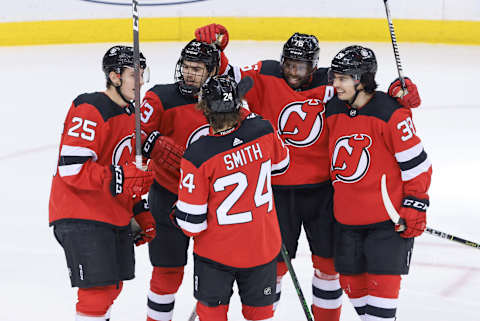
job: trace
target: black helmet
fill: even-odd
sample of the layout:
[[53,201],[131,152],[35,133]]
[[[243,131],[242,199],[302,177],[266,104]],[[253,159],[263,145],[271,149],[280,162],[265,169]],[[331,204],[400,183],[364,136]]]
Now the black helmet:
[[370,73],[374,76],[377,70],[377,61],[374,53],[371,49],[363,47],[358,45],[353,45],[355,46],[350,46],[343,49],[333,58],[330,69],[331,72],[351,75],[355,80],[360,80],[362,75],[366,73]]
[[185,84],[184,79],[182,72],[182,67],[184,60],[196,62],[201,62],[205,64],[208,73],[212,72],[216,66],[218,72],[220,61],[220,52],[215,45],[203,43],[198,41],[194,39],[191,41],[182,49],[180,57],[176,64],[175,73],[175,82],[178,82],[180,90],[183,94],[192,95],[197,93],[199,89]]
[[295,33],[287,40],[283,47],[281,59],[282,64],[286,58],[294,60],[305,61],[311,63],[313,69],[316,67],[318,62],[320,48],[319,47],[318,39],[313,35],[303,34],[299,33]]
[[[124,67],[134,67],[133,51],[133,47],[127,46],[123,46],[117,45],[109,49],[105,54],[102,61],[102,68],[108,80],[108,76],[111,71],[120,74]],[[146,60],[143,54],[140,51],[140,68],[146,69]]]
[[234,79],[227,75],[215,76],[211,77],[205,82],[201,88],[200,99],[206,101],[208,108],[214,113],[229,113],[237,111],[242,104],[241,100],[244,96],[253,86],[253,79],[248,76],[245,77],[237,84]]

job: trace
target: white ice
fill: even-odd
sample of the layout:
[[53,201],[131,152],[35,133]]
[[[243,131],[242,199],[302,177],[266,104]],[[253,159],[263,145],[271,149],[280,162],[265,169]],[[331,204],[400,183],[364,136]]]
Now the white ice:
[[[42,320],[74,320],[75,289],[70,288],[64,254],[48,226],[48,203],[50,187],[63,122],[70,103],[80,93],[104,90],[104,79],[101,70],[101,57],[112,44],[5,47],[0,48],[0,87],[2,91],[0,114],[0,194],[2,198],[2,230],[0,237],[0,321]],[[419,88],[423,101],[422,106],[413,112],[418,133],[433,163],[433,174],[428,224],[432,227],[480,243],[478,199],[480,176],[480,131],[478,124],[480,117],[479,89],[480,63],[480,47],[400,43],[400,53],[406,75],[411,76]],[[424,235],[417,239],[410,275],[404,278],[399,300],[398,320],[477,321],[480,308],[480,251],[429,235]],[[136,249],[136,278],[125,283],[124,290],[113,307],[112,321],[146,320],[146,293],[151,270],[145,246]],[[183,43],[145,43],[141,45],[152,71],[152,81],[144,90],[153,84],[173,81],[174,66]],[[261,59],[279,59],[282,42],[232,42],[227,50],[231,62],[240,65],[252,64]],[[284,280],[282,298],[274,320],[293,321],[306,320],[288,275]],[[391,45],[387,43],[368,43],[376,52],[379,62],[378,80],[383,91],[397,75]],[[186,269],[184,282],[177,296],[174,321],[186,320],[194,305],[192,293],[192,269],[191,259]],[[303,237],[294,265],[307,300],[310,304],[312,271],[308,247]],[[320,66],[327,66],[335,53],[348,43],[321,43]],[[232,299],[229,316],[232,321],[243,320],[236,292]],[[359,320],[345,296],[341,320]]]

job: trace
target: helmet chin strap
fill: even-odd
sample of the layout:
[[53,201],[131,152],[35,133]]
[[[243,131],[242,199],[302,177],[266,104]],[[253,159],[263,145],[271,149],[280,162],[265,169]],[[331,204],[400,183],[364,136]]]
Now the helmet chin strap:
[[131,103],[129,99],[128,101],[121,92],[122,80],[123,79],[119,78],[120,80],[120,85],[116,86],[114,84],[114,86],[116,90],[116,91],[125,103],[128,105]]
[[358,87],[360,85],[360,81],[359,80],[357,84],[355,84],[355,94],[352,99],[348,101],[349,105],[352,106],[353,106],[354,103],[357,98],[359,93],[365,90],[363,88],[359,90]]

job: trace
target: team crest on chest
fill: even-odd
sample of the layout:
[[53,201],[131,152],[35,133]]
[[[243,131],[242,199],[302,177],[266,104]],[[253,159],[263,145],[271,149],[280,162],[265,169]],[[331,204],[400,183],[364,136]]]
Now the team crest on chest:
[[132,141],[133,135],[134,134],[123,137],[120,141],[115,147],[113,151],[112,158],[112,165],[122,165],[128,162],[132,162],[133,158],[132,156],[133,154],[133,150]]
[[293,102],[285,106],[282,110],[278,118],[278,132],[284,141],[285,143],[298,147],[304,147],[309,146],[316,142],[322,132],[324,124],[323,114],[325,113],[325,107],[319,99],[309,99],[304,101]]
[[207,124],[205,124],[198,128],[193,131],[189,137],[186,144],[186,148],[201,137],[203,136],[207,136],[209,134],[209,130],[210,126]]
[[337,181],[341,181],[347,183],[353,183],[362,179],[368,171],[370,163],[370,156],[369,149],[372,145],[372,141],[371,137],[365,134],[355,134],[353,135],[340,137],[335,144],[332,156],[332,163],[331,170],[335,177],[334,183]]

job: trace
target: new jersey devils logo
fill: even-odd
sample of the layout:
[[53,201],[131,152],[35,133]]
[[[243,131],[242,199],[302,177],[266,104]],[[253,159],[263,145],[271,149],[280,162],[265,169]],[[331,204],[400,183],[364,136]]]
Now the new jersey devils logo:
[[120,140],[120,141],[115,147],[112,156],[112,165],[122,165],[128,162],[132,162],[133,160],[133,149],[132,142],[133,134],[127,136]]
[[368,170],[370,163],[370,155],[368,149],[372,145],[372,140],[367,134],[353,134],[355,135],[341,137],[336,141],[332,157],[332,165],[331,169],[335,177],[334,183],[339,180],[346,183],[352,183],[361,180]]
[[200,138],[200,137],[205,136],[209,134],[209,130],[210,126],[207,124],[198,128],[192,132],[188,139],[185,147],[187,148],[194,142]]
[[304,101],[293,102],[285,106],[281,112],[278,119],[278,132],[286,143],[298,147],[305,147],[311,145],[316,142],[322,132],[324,123],[323,116],[325,108],[321,101],[317,99],[309,99]]

